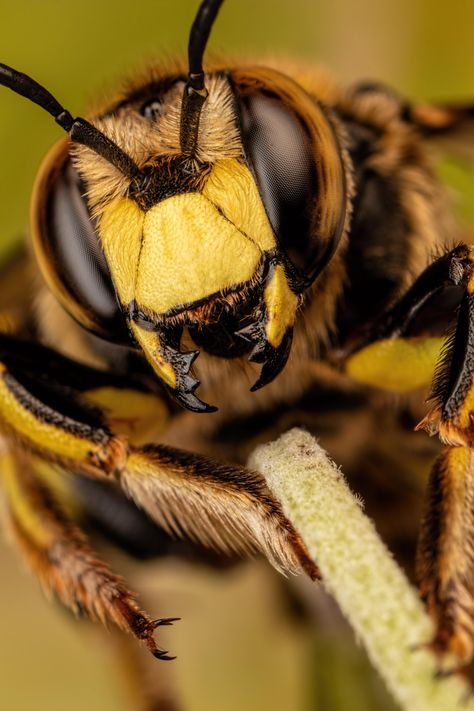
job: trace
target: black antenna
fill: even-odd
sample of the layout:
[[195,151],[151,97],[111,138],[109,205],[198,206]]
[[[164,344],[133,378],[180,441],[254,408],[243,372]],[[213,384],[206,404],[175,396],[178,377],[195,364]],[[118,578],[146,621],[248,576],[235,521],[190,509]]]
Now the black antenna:
[[189,70],[188,79],[184,90],[181,117],[180,136],[181,150],[186,155],[193,155],[196,150],[201,110],[208,94],[205,84],[205,77],[203,67],[203,57],[211,30],[223,0],[204,0],[201,4],[191,29],[188,47],[188,58]]
[[47,111],[65,131],[69,133],[72,141],[85,145],[112,164],[126,176],[131,179],[136,178],[140,171],[138,167],[132,159],[108,137],[87,121],[79,117],[75,118],[42,86],[27,75],[8,66],[0,63],[0,84],[23,96]]

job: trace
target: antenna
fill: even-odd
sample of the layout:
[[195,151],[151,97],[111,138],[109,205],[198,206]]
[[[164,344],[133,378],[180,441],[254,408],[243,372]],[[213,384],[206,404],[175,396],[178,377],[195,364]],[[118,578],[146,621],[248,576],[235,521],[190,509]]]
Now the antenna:
[[118,170],[131,179],[135,179],[140,172],[138,167],[132,159],[108,137],[86,120],[80,117],[74,118],[55,98],[51,93],[29,76],[6,65],[0,63],[0,85],[6,86],[16,93],[28,99],[48,112],[64,130],[68,132],[72,141],[87,146],[115,166]]
[[184,90],[181,117],[180,136],[181,149],[184,155],[193,156],[196,151],[201,111],[208,94],[205,84],[205,76],[203,68],[203,57],[210,34],[212,28],[223,0],[204,0],[200,6],[191,29],[188,46],[188,62],[189,68],[188,79]]

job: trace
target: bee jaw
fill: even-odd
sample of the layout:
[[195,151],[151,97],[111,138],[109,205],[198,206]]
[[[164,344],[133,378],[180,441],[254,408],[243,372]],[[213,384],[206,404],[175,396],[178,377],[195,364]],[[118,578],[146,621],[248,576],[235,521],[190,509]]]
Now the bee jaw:
[[[192,366],[200,351],[181,352],[182,329],[188,328],[192,339],[196,335],[197,345],[203,345],[206,352],[226,358],[238,357],[249,351],[248,361],[262,365],[259,377],[251,388],[252,393],[273,381],[283,369],[289,357],[298,302],[298,298],[290,289],[283,268],[275,259],[266,264],[258,280],[250,290],[248,285],[243,302],[238,300],[228,303],[228,308],[218,311],[210,309],[207,320],[200,318],[200,304],[181,312],[179,323],[163,317],[146,316],[136,303],[127,313],[132,331],[135,337],[155,371],[175,399],[184,407],[194,412],[212,413],[218,409],[202,401],[194,394],[201,382],[192,374]],[[235,338],[250,345],[245,349],[214,348],[214,339],[219,339],[219,329],[225,334],[227,328],[227,335],[233,334]],[[199,329],[210,329],[205,338],[198,338]],[[222,314],[228,314],[230,309],[233,314],[232,319],[226,321]],[[244,328],[238,328],[241,323],[245,323]]]

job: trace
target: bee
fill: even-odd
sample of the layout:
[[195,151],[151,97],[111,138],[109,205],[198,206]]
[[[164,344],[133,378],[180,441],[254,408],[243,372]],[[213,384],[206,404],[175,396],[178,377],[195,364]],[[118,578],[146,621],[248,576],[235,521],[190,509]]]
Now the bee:
[[[445,190],[434,170],[431,151],[447,139],[462,144],[474,116],[471,107],[413,104],[382,85],[365,83],[343,88],[319,73],[249,62],[204,62],[206,45],[223,0],[203,0],[190,32],[187,61],[148,70],[87,119],[73,116],[47,89],[25,74],[1,63],[0,83],[46,110],[67,134],[47,155],[37,178],[32,200],[31,239],[38,299],[2,311],[0,341],[0,421],[5,444],[1,466],[9,528],[25,560],[46,589],[72,610],[130,632],[159,659],[172,659],[155,641],[156,630],[176,618],[151,619],[121,577],[91,549],[79,512],[94,510],[105,531],[124,546],[166,550],[168,537],[182,537],[227,554],[260,551],[279,569],[318,577],[318,568],[261,476],[243,466],[250,448],[296,423],[323,436],[333,415],[354,421],[354,412],[367,404],[375,414],[371,435],[400,420],[376,394],[417,392],[433,383],[429,409],[416,427],[438,436],[444,447],[433,464],[418,548],[420,591],[437,626],[433,649],[454,652],[465,665],[473,658],[474,640],[472,466],[474,384],[474,252],[457,238]],[[345,468],[349,448],[365,459],[360,436],[346,439],[338,426],[332,448]]]

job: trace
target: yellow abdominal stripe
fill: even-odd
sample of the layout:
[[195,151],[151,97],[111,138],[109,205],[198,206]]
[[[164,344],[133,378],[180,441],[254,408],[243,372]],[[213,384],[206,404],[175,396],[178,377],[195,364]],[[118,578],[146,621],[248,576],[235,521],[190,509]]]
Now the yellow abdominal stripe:
[[347,360],[346,370],[350,377],[359,382],[391,391],[400,393],[407,392],[428,384],[433,377],[436,364],[442,348],[445,343],[445,339],[440,337],[416,337],[408,339],[398,338],[376,341],[357,352]]

